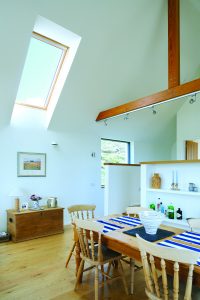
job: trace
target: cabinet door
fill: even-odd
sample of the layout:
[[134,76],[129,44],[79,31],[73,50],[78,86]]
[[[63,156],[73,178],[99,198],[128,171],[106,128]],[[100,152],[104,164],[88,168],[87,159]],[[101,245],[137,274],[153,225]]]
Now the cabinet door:
[[198,143],[193,141],[186,141],[186,160],[197,160],[198,158]]

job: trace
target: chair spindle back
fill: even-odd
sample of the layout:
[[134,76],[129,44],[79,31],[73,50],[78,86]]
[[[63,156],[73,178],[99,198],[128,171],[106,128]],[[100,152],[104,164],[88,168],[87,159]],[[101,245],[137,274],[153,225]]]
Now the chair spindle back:
[[68,207],[68,211],[70,215],[71,219],[71,223],[74,223],[75,219],[80,219],[84,220],[87,219],[94,218],[94,210],[96,209],[96,205],[87,205],[81,204],[79,205],[75,205]]
[[[101,232],[103,232],[103,230],[104,226],[101,224],[94,221],[95,222],[89,222],[86,220],[75,219],[75,224],[77,229],[80,246],[82,255],[90,260],[99,262],[103,260],[102,250],[101,245],[102,247],[101,236]],[[98,241],[98,245],[94,243]]]
[[[183,250],[180,251],[179,249],[165,247],[150,243],[144,240],[137,235],[137,241],[141,254],[142,261],[145,279],[146,285],[146,293],[149,299],[156,300],[162,299],[166,300],[170,299],[169,294],[168,280],[166,268],[166,264],[165,260],[174,261],[173,270],[173,300],[179,300],[179,263],[189,264],[189,269],[188,273],[184,300],[191,300],[192,286],[193,273],[194,265],[197,261],[199,257],[199,253],[193,251]],[[158,268],[161,270],[162,282],[162,288],[160,288],[159,283],[157,269]],[[160,265],[158,266],[158,260]]]
[[144,207],[138,206],[130,206],[126,208],[126,214],[127,212],[128,216],[133,215],[134,217],[138,217],[139,212],[144,211],[151,211],[152,209]]
[[200,229],[200,218],[188,218],[187,221],[191,231],[193,231],[197,230],[199,233]]

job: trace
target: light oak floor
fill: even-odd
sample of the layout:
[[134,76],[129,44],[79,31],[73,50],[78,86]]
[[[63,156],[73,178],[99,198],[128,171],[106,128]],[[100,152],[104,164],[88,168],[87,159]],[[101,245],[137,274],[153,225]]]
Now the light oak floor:
[[[74,293],[75,275],[75,262],[73,257],[67,269],[65,267],[66,256],[73,239],[72,233],[72,229],[66,229],[65,233],[18,243],[9,242],[0,244],[0,299],[5,300],[47,300],[51,299],[58,300],[63,300],[94,299],[94,270],[84,273],[83,277],[83,281],[78,290]],[[131,296],[126,296],[121,280],[117,279],[100,287],[100,299],[113,300],[126,300],[130,299],[141,300],[146,300],[144,289],[145,286],[143,276],[143,271],[138,271],[135,277],[135,294]],[[124,264],[127,283],[130,279],[130,271],[128,266]]]

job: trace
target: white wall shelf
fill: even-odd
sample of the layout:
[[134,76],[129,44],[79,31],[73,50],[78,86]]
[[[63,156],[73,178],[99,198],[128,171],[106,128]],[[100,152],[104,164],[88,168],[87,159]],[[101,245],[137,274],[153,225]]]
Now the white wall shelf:
[[186,219],[179,220],[175,219],[171,219],[165,218],[163,222],[161,223],[164,225],[175,227],[176,227],[186,230],[190,230],[188,223]]
[[[164,206],[166,210],[170,203],[174,206],[175,214],[178,208],[182,209],[184,219],[192,217],[196,218],[200,218],[200,192],[192,192],[188,191],[189,183],[194,183],[200,189],[200,160],[195,161],[183,161],[153,162],[141,163],[141,206],[150,207],[148,206],[152,203],[156,204],[161,201]],[[151,187],[152,177],[154,173],[159,173],[161,180],[161,189],[153,189],[149,187]],[[180,190],[171,190],[170,188],[173,178],[174,174],[176,174],[176,179],[178,183]],[[172,224],[174,222],[175,222],[176,226],[180,224],[186,228],[187,224],[184,224],[181,222],[174,221],[165,221]]]
[[184,190],[178,190],[162,189],[156,189],[148,188],[147,191],[148,192],[160,193],[175,194],[179,195],[194,196],[200,196],[200,192],[191,192]]

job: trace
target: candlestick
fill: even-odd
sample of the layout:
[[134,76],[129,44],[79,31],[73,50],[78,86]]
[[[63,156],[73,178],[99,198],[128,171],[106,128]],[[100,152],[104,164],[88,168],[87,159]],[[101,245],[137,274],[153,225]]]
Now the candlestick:
[[175,184],[178,185],[178,172],[176,170],[176,175]]

